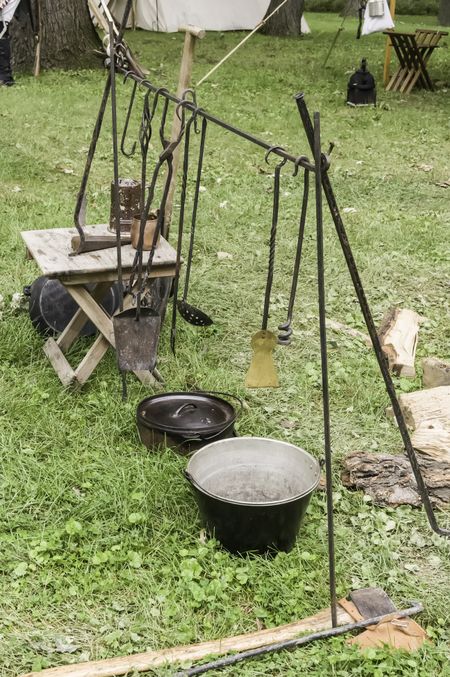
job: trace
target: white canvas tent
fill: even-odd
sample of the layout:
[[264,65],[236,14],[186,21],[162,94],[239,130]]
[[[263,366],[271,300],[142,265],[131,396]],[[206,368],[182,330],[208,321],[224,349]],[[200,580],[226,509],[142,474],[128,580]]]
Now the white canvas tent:
[[[207,0],[137,0],[133,2],[134,26],[147,30],[169,32],[176,32],[181,25],[192,24],[211,31],[221,31],[247,29],[253,29],[264,17],[271,0]],[[109,0],[108,5],[116,19],[121,20],[126,0]],[[306,33],[310,32],[306,22],[302,18],[302,32]]]

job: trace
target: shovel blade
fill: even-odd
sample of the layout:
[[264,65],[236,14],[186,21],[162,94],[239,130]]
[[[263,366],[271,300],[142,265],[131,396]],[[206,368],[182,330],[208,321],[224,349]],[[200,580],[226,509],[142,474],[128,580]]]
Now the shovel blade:
[[253,350],[252,360],[244,382],[247,388],[275,388],[279,387],[279,381],[273,357],[273,352],[277,342],[277,337],[272,332],[265,330],[261,330],[252,337],[251,345]]
[[138,321],[136,317],[136,308],[131,308],[121,312],[113,317],[113,323],[118,367],[120,371],[142,371],[146,370],[153,371],[156,365],[157,353],[161,324],[161,316],[153,308],[141,307]]

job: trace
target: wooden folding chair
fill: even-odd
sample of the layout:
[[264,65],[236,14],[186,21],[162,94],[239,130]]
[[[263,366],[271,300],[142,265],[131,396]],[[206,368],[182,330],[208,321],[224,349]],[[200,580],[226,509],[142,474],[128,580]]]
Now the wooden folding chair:
[[386,87],[386,91],[397,91],[407,94],[417,85],[433,92],[434,87],[427,70],[427,64],[433,52],[438,46],[440,40],[447,32],[419,29],[414,33],[401,33],[394,31],[385,32],[389,37],[398,59],[399,63],[398,69],[390,79]]

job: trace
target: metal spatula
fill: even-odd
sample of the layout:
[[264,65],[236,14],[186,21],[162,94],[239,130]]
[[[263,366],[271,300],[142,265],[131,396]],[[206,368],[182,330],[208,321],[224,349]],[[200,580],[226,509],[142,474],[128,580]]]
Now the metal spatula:
[[[275,168],[274,177],[273,207],[268,269],[263,312],[262,329],[252,337],[251,345],[253,350],[252,360],[245,381],[245,386],[252,388],[263,388],[280,387],[273,357],[273,352],[277,342],[276,334],[267,330],[271,290],[273,281],[276,240],[279,206],[280,176],[281,170],[287,160],[283,159]],[[273,146],[266,155],[266,161],[270,153],[277,148]]]

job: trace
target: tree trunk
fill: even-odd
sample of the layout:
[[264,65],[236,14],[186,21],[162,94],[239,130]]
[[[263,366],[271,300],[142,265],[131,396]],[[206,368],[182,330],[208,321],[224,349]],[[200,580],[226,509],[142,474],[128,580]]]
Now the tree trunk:
[[439,17],[438,15],[439,24],[443,26],[450,26],[450,0],[440,0]]
[[[297,36],[301,34],[301,17],[304,10],[304,0],[289,0],[261,29],[261,33],[273,36]],[[281,4],[282,0],[271,0],[266,16],[272,12]]]
[[[33,0],[32,5],[36,8],[36,1],[40,3],[40,19],[41,65],[42,69],[51,68],[83,68],[99,66],[101,61],[94,55],[93,50],[101,47],[100,41],[91,20],[86,0]],[[15,70],[28,71],[33,68],[35,52],[35,41],[29,15],[22,12],[13,19],[10,26],[13,63]]]
[[343,17],[346,16],[358,16],[358,13],[360,5],[359,0],[345,0],[345,4],[340,13],[339,16]]

